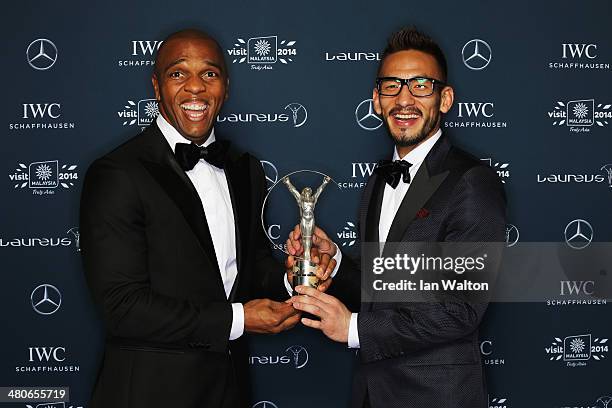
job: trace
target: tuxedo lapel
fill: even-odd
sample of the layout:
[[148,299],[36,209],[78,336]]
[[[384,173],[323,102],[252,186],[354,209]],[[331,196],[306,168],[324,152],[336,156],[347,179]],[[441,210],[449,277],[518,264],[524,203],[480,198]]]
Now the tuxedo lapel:
[[414,218],[417,212],[429,199],[448,175],[449,171],[431,177],[426,165],[422,165],[419,169],[400,205],[393,221],[387,238],[387,242],[397,242],[402,241],[404,233]]
[[231,198],[234,217],[235,231],[236,254],[237,268],[238,272],[229,297],[231,302],[235,297],[241,275],[241,268],[243,256],[243,252],[250,243],[242,241],[250,236],[249,225],[249,212],[251,208],[251,182],[249,163],[245,155],[237,159],[234,153],[230,152],[225,171]]
[[190,179],[177,163],[170,147],[155,124],[146,130],[152,134],[147,136],[150,150],[150,155],[141,159],[143,165],[180,211],[191,229],[197,238],[216,275],[219,279],[219,284],[223,287],[215,251],[206,217],[198,194]]
[[[362,212],[360,221],[361,225],[365,228],[363,232],[364,242],[372,244],[376,243],[378,246],[379,240],[379,223],[385,184],[384,178],[374,173],[371,177],[364,193],[364,199],[362,205]],[[373,303],[365,303],[361,302],[361,311],[367,311],[371,309]],[[364,294],[361,294],[367,298],[372,299],[372,293]],[[363,279],[360,275],[359,280]]]
[[371,185],[371,190],[365,192],[365,201],[367,203],[366,211],[361,222],[365,227],[363,242],[379,242],[379,223],[385,183],[384,178],[380,177],[376,174],[372,175],[373,180],[368,184]]
[[417,172],[409,187],[407,192],[402,201],[390,228],[389,233],[387,238],[387,242],[399,242],[403,240],[403,236],[409,225],[415,218],[416,214],[439,187],[449,174],[449,170],[443,171],[442,166],[448,152],[450,145],[446,137],[441,137],[432,148]]

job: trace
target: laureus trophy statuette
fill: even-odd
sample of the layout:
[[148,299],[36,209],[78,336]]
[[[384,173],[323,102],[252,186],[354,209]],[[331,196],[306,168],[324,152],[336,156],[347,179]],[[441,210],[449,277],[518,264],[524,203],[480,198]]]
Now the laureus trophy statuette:
[[[290,283],[293,288],[299,285],[308,286],[318,288],[319,281],[315,273],[318,265],[312,261],[311,250],[313,246],[312,240],[315,228],[315,217],[314,213],[315,207],[323,191],[330,182],[337,185],[332,178],[320,172],[312,170],[299,170],[288,174],[277,181],[270,187],[263,204],[261,216],[262,226],[265,232],[267,230],[264,218],[264,211],[271,193],[281,182],[287,188],[290,194],[294,197],[299,209],[299,223],[301,231],[301,240],[304,251],[301,257],[296,256],[292,272],[294,277]],[[308,180],[312,182],[314,178],[320,180],[319,176],[322,176],[322,182],[315,191],[310,187],[305,187],[300,191],[294,185],[291,178],[295,180],[298,173],[302,173],[301,176],[305,173],[311,173]],[[267,236],[273,246],[289,255],[285,250],[275,243],[267,232]]]
[[293,280],[292,285],[294,288],[299,285],[309,286],[315,288],[318,286],[318,279],[315,274],[316,269],[318,265],[312,262],[311,258],[312,238],[315,227],[315,221],[314,210],[318,199],[331,178],[325,175],[323,181],[314,194],[312,194],[312,189],[308,187],[303,188],[301,193],[294,187],[290,180],[289,175],[281,179],[297,202],[300,212],[300,225],[303,249],[304,249],[303,258],[297,259],[293,269]]

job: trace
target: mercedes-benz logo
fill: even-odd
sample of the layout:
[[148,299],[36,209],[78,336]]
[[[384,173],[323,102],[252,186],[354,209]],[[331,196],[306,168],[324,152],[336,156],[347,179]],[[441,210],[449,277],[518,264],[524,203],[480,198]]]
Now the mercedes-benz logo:
[[261,160],[259,161],[261,162],[264,171],[266,182],[267,180],[268,187],[268,191],[278,180],[278,171],[274,164],[269,161]]
[[488,66],[492,58],[492,53],[491,48],[486,41],[478,39],[472,39],[465,44],[462,49],[462,56],[463,62],[469,69],[476,70],[481,70]]
[[259,401],[252,406],[252,408],[278,408],[277,405],[272,402],[268,401]]
[[357,107],[355,111],[355,115],[357,123],[360,127],[366,130],[370,131],[378,129],[383,123],[381,118],[375,113],[372,99],[366,99],[360,103]]
[[41,315],[50,315],[56,312],[60,308],[62,299],[61,294],[55,286],[48,284],[41,284],[34,289],[31,294],[31,303],[34,310]]
[[47,39],[42,38],[34,40],[30,43],[26,51],[27,63],[33,68],[37,70],[46,70],[52,67],[56,62],[58,55],[58,51],[54,43]]
[[565,240],[568,246],[574,249],[581,249],[585,248],[592,242],[593,236],[593,229],[591,225],[586,221],[582,219],[576,219],[567,224],[564,231]]
[[507,247],[511,247],[515,245],[519,240],[520,235],[518,229],[515,225],[511,224],[507,224],[506,227],[506,245]]
[[308,116],[306,108],[302,104],[296,103],[290,103],[283,109],[290,109],[292,113],[293,127],[300,127],[306,123]]
[[309,357],[308,351],[302,346],[295,345],[287,348],[286,351],[292,353],[294,365],[297,370],[303,367],[308,363]]

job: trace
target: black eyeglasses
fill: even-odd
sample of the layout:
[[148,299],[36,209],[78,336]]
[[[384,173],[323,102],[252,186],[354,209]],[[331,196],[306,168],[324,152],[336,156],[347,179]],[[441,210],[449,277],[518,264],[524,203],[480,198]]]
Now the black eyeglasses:
[[403,86],[406,85],[413,96],[418,97],[424,97],[431,96],[435,90],[435,86],[439,86],[443,87],[447,84],[439,80],[425,77],[415,77],[406,79],[394,77],[378,77],[376,80],[377,89],[380,95],[385,96],[396,96],[400,93]]

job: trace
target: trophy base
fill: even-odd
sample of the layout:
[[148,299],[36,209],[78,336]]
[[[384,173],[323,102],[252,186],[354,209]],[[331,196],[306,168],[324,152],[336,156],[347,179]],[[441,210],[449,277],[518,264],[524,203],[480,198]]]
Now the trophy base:
[[318,265],[311,262],[307,260],[299,259],[294,266],[293,271],[293,276],[292,287],[294,288],[299,285],[312,287],[316,289],[319,284],[319,280],[315,274]]

